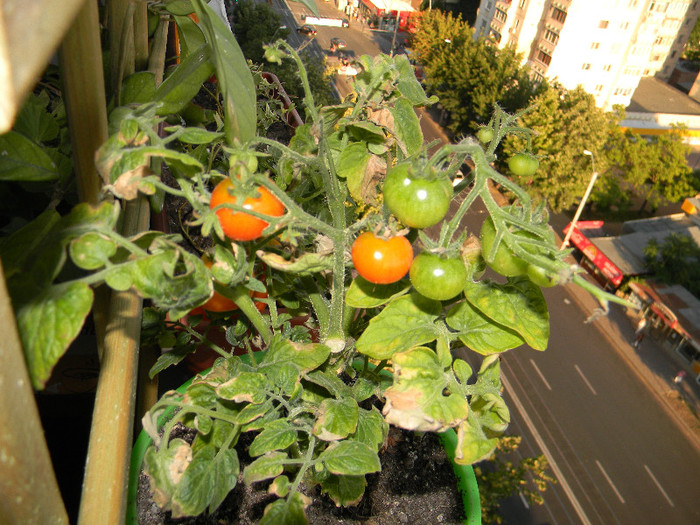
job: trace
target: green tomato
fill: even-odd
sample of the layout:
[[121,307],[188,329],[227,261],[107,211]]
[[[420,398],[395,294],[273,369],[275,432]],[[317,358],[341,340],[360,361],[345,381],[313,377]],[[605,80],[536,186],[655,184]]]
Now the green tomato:
[[510,171],[515,175],[521,177],[529,177],[535,174],[539,166],[539,162],[536,157],[528,153],[518,153],[509,158],[507,162]]
[[490,143],[492,141],[494,134],[492,129],[487,127],[482,127],[484,128],[479,129],[477,133],[477,137],[480,142],[484,144]]
[[[525,275],[528,269],[529,263],[516,255],[505,243],[501,242],[492,260],[489,259],[494,243],[496,235],[496,231],[494,223],[491,217],[488,217],[482,225],[480,237],[482,250],[482,254],[488,266],[499,274],[506,276],[518,276]],[[528,232],[521,231],[515,234],[534,237],[534,235]]]
[[453,190],[450,180],[446,177],[431,180],[419,177],[414,177],[411,173],[411,163],[402,163],[388,170],[383,187],[384,202],[391,213],[405,225],[414,228],[422,229],[435,225],[443,219],[447,213],[453,194]]
[[444,258],[432,253],[424,252],[416,257],[411,266],[409,274],[412,285],[417,292],[428,298],[441,301],[452,299],[463,291],[467,277],[467,271],[461,258]]

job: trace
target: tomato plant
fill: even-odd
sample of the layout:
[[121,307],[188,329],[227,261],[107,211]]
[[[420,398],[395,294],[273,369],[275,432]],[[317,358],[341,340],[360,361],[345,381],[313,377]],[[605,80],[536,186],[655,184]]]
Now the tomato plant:
[[[259,218],[247,213],[226,208],[220,208],[215,211],[225,235],[230,239],[238,241],[248,241],[258,239],[269,223]],[[260,185],[256,190],[259,196],[245,199],[242,206],[247,209],[266,215],[274,217],[282,216],[285,209],[281,202],[268,190]],[[227,178],[217,184],[212,193],[209,208],[214,209],[218,206],[225,204],[235,204],[237,199],[228,192],[233,186],[231,179]]]
[[514,175],[521,177],[529,177],[535,174],[539,166],[539,162],[537,158],[531,154],[527,153],[516,153],[508,159],[507,163],[509,168]]
[[413,259],[413,250],[409,241],[404,236],[395,236],[384,240],[370,232],[365,232],[356,238],[351,251],[353,263],[359,275],[368,281],[375,284],[389,284],[398,281],[408,273]]
[[467,277],[467,271],[461,258],[451,258],[443,257],[433,253],[423,252],[416,257],[410,269],[410,281],[417,292],[426,297],[436,300],[448,300],[457,296],[464,288]]
[[422,229],[435,225],[443,219],[447,213],[453,194],[453,189],[449,178],[438,176],[434,179],[423,178],[412,174],[412,164],[408,162],[403,162],[392,168],[387,172],[383,187],[384,201],[388,209],[406,226]]

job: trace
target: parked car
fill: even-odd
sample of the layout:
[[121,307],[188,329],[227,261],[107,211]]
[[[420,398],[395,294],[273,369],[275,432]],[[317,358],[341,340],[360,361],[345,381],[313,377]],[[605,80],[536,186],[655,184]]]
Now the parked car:
[[316,29],[313,26],[309,25],[303,25],[299,27],[298,26],[297,31],[298,33],[303,34],[309,36],[315,36],[317,33]]
[[330,39],[330,50],[333,51],[344,49],[348,46],[346,44],[342,39],[335,37]]

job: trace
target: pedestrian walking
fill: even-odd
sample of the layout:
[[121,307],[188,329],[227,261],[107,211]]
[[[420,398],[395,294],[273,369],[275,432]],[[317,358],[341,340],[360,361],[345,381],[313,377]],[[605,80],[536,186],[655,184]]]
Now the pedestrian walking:
[[677,385],[679,385],[683,380],[686,375],[686,374],[685,370],[679,370],[673,380],[673,382]]
[[645,317],[642,317],[637,324],[635,331],[635,339],[632,345],[636,348],[638,348],[641,342],[644,338],[646,334],[647,320]]

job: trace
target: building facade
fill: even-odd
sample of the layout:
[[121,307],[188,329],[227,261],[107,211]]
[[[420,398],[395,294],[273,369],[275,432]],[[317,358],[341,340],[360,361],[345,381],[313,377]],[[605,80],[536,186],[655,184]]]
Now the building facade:
[[640,79],[645,76],[655,76],[663,80],[668,80],[682,52],[700,12],[700,0],[655,1],[645,0],[481,0],[475,26],[475,37],[487,37],[500,47],[512,46],[522,54],[534,77],[556,80],[570,90],[579,85],[594,96],[599,107],[608,110],[617,104],[628,105]]

